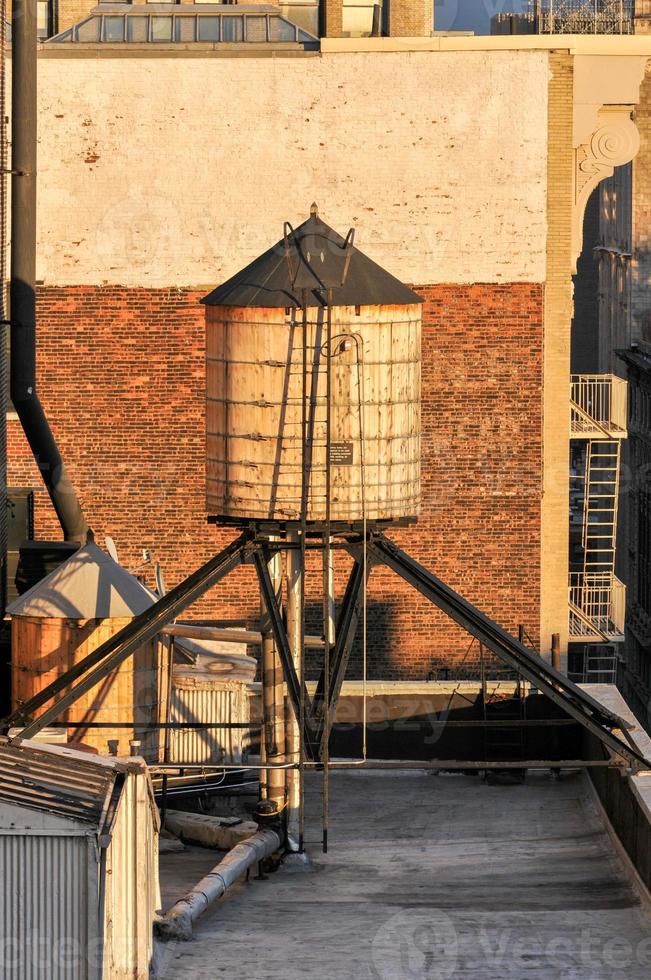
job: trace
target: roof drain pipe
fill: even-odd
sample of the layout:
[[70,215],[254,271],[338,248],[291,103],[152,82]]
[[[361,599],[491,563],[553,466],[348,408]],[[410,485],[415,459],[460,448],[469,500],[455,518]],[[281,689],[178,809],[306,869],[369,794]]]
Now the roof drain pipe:
[[10,289],[11,345],[10,390],[11,398],[67,541],[86,544],[88,527],[36,391],[36,304],[35,299],[36,251],[37,74],[37,5],[35,0],[15,0],[12,9],[12,57],[11,270]]
[[156,922],[156,931],[160,938],[188,940],[192,937],[193,923],[206,909],[224,895],[228,888],[252,867],[270,856],[281,848],[281,835],[279,831],[267,828],[259,830],[249,838],[236,845],[209,874],[202,879],[192,890],[176,903],[168,913]]

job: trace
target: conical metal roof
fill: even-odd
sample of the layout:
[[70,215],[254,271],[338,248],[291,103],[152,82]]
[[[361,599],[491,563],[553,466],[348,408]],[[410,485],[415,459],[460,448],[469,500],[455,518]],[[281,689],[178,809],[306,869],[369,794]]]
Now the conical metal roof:
[[134,577],[92,542],[81,548],[65,562],[12,603],[7,610],[12,616],[77,619],[81,620],[132,617],[150,607],[155,601],[154,595]]
[[314,204],[308,219],[295,230],[286,224],[284,238],[249,265],[203,299],[204,304],[214,306],[263,307],[302,307],[304,293],[306,306],[325,305],[328,289],[332,289],[332,306],[390,305],[410,305],[423,302],[422,298],[356,248],[353,243],[355,233],[351,230],[345,239],[323,222]]

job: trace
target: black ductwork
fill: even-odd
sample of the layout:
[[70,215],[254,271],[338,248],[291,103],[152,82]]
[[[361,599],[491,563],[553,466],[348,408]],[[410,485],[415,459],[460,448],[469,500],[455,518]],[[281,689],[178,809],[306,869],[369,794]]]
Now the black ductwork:
[[17,413],[67,541],[85,543],[88,531],[78,498],[69,478],[37,393],[36,382],[36,305],[35,288],[36,254],[37,71],[36,3],[31,0],[15,0],[12,11],[12,75],[11,268],[10,291],[11,342],[10,393],[14,408]]

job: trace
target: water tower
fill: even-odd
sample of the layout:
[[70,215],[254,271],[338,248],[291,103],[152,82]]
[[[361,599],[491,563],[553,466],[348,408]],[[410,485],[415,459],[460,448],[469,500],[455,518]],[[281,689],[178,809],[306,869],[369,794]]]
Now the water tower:
[[218,523],[263,523],[288,527],[303,522],[311,529],[331,523],[355,528],[365,522],[398,522],[418,517],[420,498],[420,380],[421,298],[354,247],[352,230],[344,239],[321,220],[314,205],[309,218],[294,231],[288,224],[283,239],[203,300],[206,306],[207,350],[207,510]]
[[[289,645],[297,680],[302,726],[289,722],[287,734],[282,731],[282,676],[270,624],[262,660],[266,757],[297,761],[301,751],[300,727],[319,745],[327,766],[327,737],[330,698],[338,693],[346,666],[332,655],[337,642],[335,611],[334,535],[353,531],[365,539],[369,528],[417,519],[420,501],[420,436],[421,298],[356,248],[352,228],[344,238],[326,224],[313,204],[309,218],[295,230],[287,222],[279,242],[206,297],[207,401],[207,510],[214,523],[250,526],[268,535],[270,551],[259,565],[264,620],[274,599],[279,612],[283,594],[282,550],[286,556],[285,615]],[[311,716],[312,733],[305,723],[305,564],[308,547],[323,552],[323,676]],[[367,568],[366,552],[355,564],[347,592],[355,623],[360,602],[365,611]],[[280,804],[285,795],[284,776],[271,771],[266,782],[269,795]],[[297,811],[298,788],[289,776],[289,811]],[[338,677],[330,676],[333,663],[341,663]]]
[[[205,298],[207,329],[207,493],[209,520],[240,528],[235,539],[117,632],[0,723],[0,732],[20,723],[25,728],[12,742],[30,739],[108,677],[201,596],[241,565],[254,564],[260,588],[263,650],[264,736],[262,743],[266,795],[287,811],[289,836],[302,846],[303,776],[307,767],[323,770],[323,843],[327,846],[329,734],[359,620],[364,651],[367,577],[373,566],[385,566],[479,641],[481,645],[550,699],[635,770],[648,769],[648,762],[618,736],[621,721],[394,543],[385,534],[386,525],[415,521],[419,509],[420,363],[421,298],[354,248],[354,232],[342,237],[322,222],[314,206],[309,219],[295,230],[287,223],[279,243]],[[323,611],[321,636],[307,636],[305,629],[305,573],[306,569],[322,571]],[[345,555],[352,562],[335,621],[333,555]],[[321,668],[314,692],[307,690],[303,650],[319,647]],[[342,766],[391,767],[395,763],[365,758]],[[450,761],[431,760],[428,766],[447,767]],[[488,761],[479,759],[469,765],[484,770]],[[291,710],[283,716],[285,693]],[[505,760],[490,760],[493,769]]]

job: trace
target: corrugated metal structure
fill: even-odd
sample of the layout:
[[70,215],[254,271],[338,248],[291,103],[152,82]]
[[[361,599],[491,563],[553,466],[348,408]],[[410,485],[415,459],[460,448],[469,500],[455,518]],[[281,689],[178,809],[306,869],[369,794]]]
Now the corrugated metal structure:
[[[216,674],[196,668],[176,666],[173,672],[171,718],[173,722],[216,723],[247,725],[250,721],[248,687],[245,683],[224,681]],[[247,728],[174,729],[170,735],[170,761],[190,763],[238,763],[242,760],[248,733]]]
[[[152,606],[156,597],[133,576],[93,543],[89,543],[9,606],[8,611],[12,617],[12,692],[15,705],[19,707],[129,623],[134,616]],[[157,725],[164,717],[168,690],[167,640],[155,638],[145,644],[114,673],[79,699],[57,723],[69,725],[70,741],[81,741],[106,754],[110,738],[117,740],[121,754],[129,754],[129,739],[141,739],[143,756],[150,762],[159,761],[162,743]],[[110,727],[130,722],[134,727]]]
[[152,953],[152,917],[159,906],[158,871],[158,816],[146,764],[139,758],[103,758],[65,748],[30,741],[15,745],[0,740],[0,976],[5,980],[137,980],[148,978]]
[[256,661],[252,658],[241,654],[237,644],[217,641],[198,641],[176,638],[175,651],[179,660],[173,668],[171,695],[171,720],[176,723],[223,724],[243,727],[209,728],[184,728],[171,730],[169,742],[171,762],[200,763],[241,763],[249,740],[250,706],[249,688],[255,677]]

